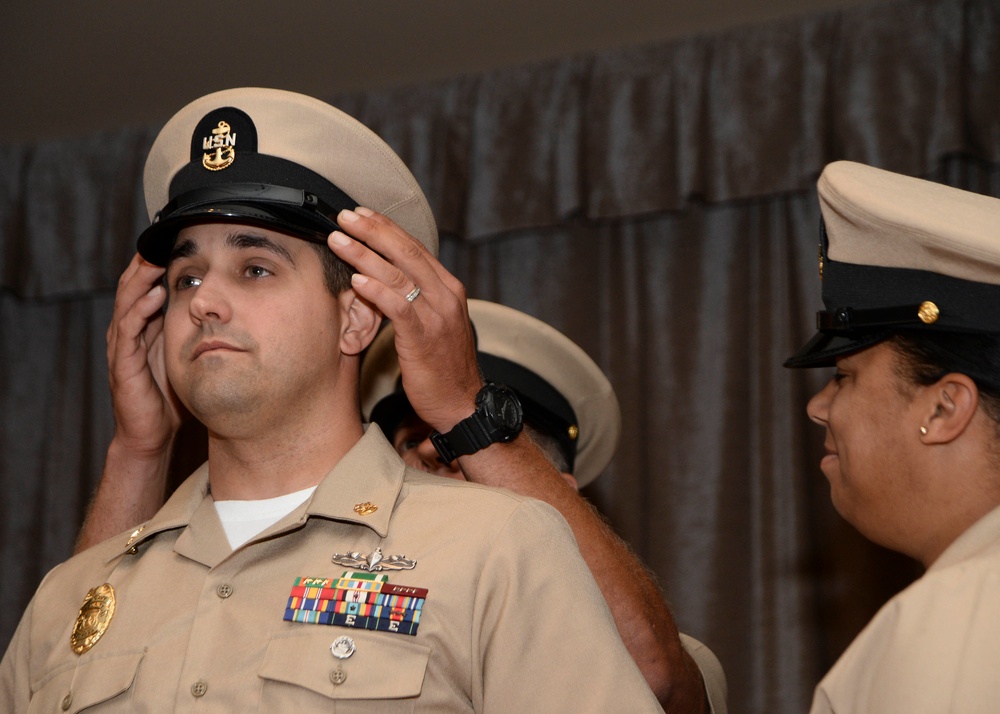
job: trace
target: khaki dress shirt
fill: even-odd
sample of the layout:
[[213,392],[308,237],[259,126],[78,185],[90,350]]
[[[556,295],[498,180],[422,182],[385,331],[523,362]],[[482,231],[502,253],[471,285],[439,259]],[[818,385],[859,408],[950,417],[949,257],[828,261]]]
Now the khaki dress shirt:
[[844,713],[859,714],[985,714],[1000,711],[1000,509],[995,509],[967,530],[936,560],[922,577],[887,603],[852,643],[815,690],[812,714]]
[[[564,520],[549,505],[502,491],[428,475],[405,466],[377,428],[373,427],[323,480],[309,501],[235,551],[230,549],[209,492],[207,464],[194,473],[137,535],[124,534],[80,554],[49,572],[26,611],[0,667],[0,712],[277,712],[281,711],[388,712],[655,712],[661,709],[617,635],[613,620]],[[393,584],[428,589],[416,635],[284,620],[295,578],[337,578],[349,568],[332,563],[333,554],[369,556],[379,548],[387,561],[398,555],[417,562],[413,570],[383,571]],[[71,650],[71,635],[87,591],[106,583],[114,587],[115,611],[101,638],[83,655]],[[345,645],[332,646],[342,636],[350,637],[353,652],[345,658]]]

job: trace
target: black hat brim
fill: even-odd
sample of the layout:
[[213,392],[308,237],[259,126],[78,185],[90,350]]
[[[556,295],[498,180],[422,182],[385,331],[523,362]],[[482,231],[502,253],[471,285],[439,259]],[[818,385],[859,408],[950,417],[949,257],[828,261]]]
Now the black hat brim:
[[849,334],[826,332],[821,331],[816,333],[805,345],[783,363],[785,367],[794,368],[827,367],[835,365],[837,358],[863,350],[887,339],[893,333],[883,330],[876,331],[862,331]]
[[138,238],[137,247],[139,254],[150,263],[163,267],[169,264],[177,234],[187,226],[209,222],[226,222],[247,224],[277,231],[316,243],[324,244],[328,235],[338,227],[336,223],[318,212],[292,206],[261,203],[221,203],[212,205],[201,205],[177,211],[149,226]]

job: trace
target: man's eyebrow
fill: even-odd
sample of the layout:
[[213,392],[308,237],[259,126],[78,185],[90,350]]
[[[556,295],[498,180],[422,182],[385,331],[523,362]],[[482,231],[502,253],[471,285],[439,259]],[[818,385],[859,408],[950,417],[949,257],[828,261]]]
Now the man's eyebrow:
[[226,245],[236,249],[262,249],[272,253],[294,266],[295,262],[291,254],[280,244],[263,235],[254,233],[244,232],[235,232],[228,235],[226,239]]
[[[261,234],[243,231],[230,233],[226,238],[226,246],[237,249],[262,249],[272,253],[283,259],[293,266],[295,262],[292,256],[283,246]],[[179,258],[187,258],[197,255],[200,251],[198,243],[190,238],[177,242],[172,251],[170,263]]]
[[185,240],[178,242],[174,247],[171,253],[170,262],[172,262],[177,259],[194,256],[198,253],[198,245],[193,241],[189,239],[185,239]]

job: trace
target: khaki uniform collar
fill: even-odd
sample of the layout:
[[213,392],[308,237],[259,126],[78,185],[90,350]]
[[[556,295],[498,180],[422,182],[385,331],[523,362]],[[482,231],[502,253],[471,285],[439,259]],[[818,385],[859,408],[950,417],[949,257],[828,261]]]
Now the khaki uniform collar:
[[203,503],[208,502],[209,487],[208,474],[208,464],[206,461],[181,484],[151,520],[138,526],[122,543],[120,549],[116,549],[108,560],[109,562],[129,552],[133,553],[143,543],[157,534],[173,529],[186,527],[194,514]]
[[321,482],[313,496],[305,505],[305,515],[356,523],[369,528],[383,538],[387,536],[392,513],[402,487],[405,465],[377,425],[370,425],[362,437]]
[[1000,546],[1000,507],[996,507],[963,532],[956,540],[952,542],[938,558],[931,565],[928,572],[945,568],[969,559],[983,552]]
[[[387,536],[392,513],[402,487],[405,465],[377,425],[371,425],[357,442],[322,480],[311,498],[265,532],[271,534],[296,527],[312,517],[351,522],[369,528],[383,538]],[[144,542],[160,533],[178,528],[219,530],[210,540],[218,542],[225,552],[207,554],[202,551],[198,560],[218,561],[230,552],[209,494],[208,464],[205,463],[183,482],[151,520],[135,529],[114,553],[108,562],[136,549]],[[185,542],[192,539],[204,540],[194,533],[184,533],[178,540],[178,551],[187,550]]]

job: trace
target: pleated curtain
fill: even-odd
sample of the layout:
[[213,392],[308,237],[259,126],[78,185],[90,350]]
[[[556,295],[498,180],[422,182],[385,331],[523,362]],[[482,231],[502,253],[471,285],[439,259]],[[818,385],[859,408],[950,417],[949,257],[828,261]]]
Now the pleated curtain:
[[[805,402],[830,375],[824,370],[785,371],[781,361],[810,336],[819,306],[817,176],[826,162],[846,158],[1000,197],[1000,3],[988,0],[910,0],[876,4],[648,46],[576,56],[419,86],[322,97],[360,119],[385,138],[409,164],[431,201],[442,232],[441,258],[475,297],[497,301],[538,316],[576,340],[609,374],[623,407],[624,437],[612,466],[585,491],[656,574],[683,630],[711,645],[728,671],[731,711],[770,714],[804,712],[816,682],[879,606],[920,572],[910,561],[869,544],[835,514],[819,465],[823,433],[805,417]],[[5,647],[25,605],[47,570],[68,556],[113,431],[104,342],[118,277],[134,253],[135,237],[147,222],[141,190],[142,165],[158,125],[60,141],[0,145],[0,577],[7,604],[0,615],[0,646]],[[176,464],[180,475],[202,456],[196,433],[181,442]]]

